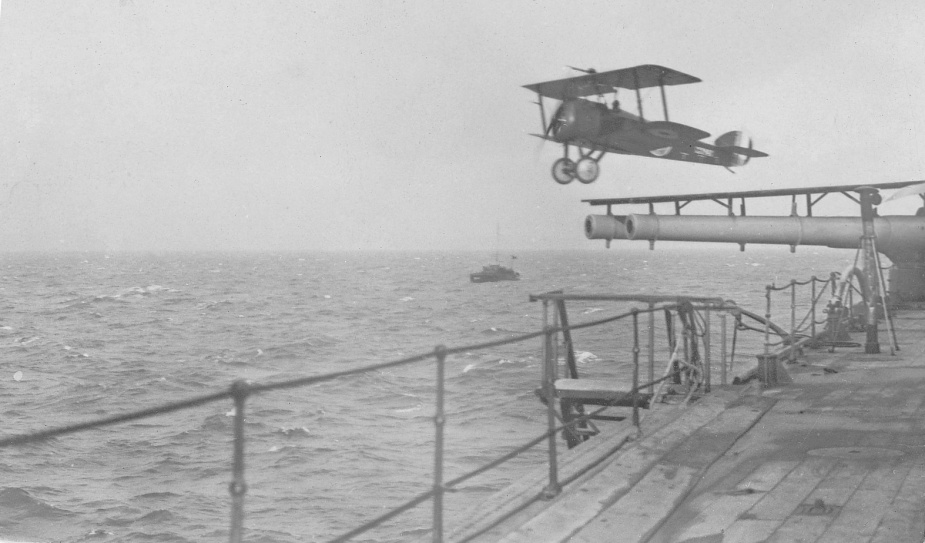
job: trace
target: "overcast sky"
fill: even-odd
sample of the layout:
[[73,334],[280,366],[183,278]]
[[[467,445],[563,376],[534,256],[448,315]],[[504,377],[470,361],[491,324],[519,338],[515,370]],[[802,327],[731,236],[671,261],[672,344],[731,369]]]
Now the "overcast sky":
[[[590,198],[925,179],[925,4],[919,1],[719,2],[315,2],[304,0],[4,0],[0,17],[0,250],[477,249],[493,246],[499,224],[502,246],[514,249],[585,248],[602,244],[584,239],[582,219],[594,210],[580,200]],[[559,186],[550,179],[549,168],[562,149],[527,135],[541,130],[533,95],[521,85],[573,75],[566,65],[607,70],[649,63],[659,64],[702,78],[702,84],[668,88],[671,119],[717,134],[744,128],[769,158],[755,160],[733,176],[723,168],[634,157],[607,156],[596,184]],[[913,212],[919,200],[911,197],[881,209],[881,214]],[[828,213],[853,213],[855,208],[830,199]],[[646,93],[650,112],[659,112],[657,88]],[[767,209],[770,214],[790,211],[785,202]]]

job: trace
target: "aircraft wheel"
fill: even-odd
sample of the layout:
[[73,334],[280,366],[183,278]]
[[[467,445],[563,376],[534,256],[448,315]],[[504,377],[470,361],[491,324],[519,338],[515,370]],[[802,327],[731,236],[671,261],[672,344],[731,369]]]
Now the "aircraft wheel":
[[600,170],[598,162],[588,156],[579,160],[575,169],[575,173],[579,181],[585,184],[593,183],[598,177]]
[[560,158],[553,163],[552,170],[552,176],[556,182],[563,185],[568,184],[575,178],[576,172],[575,162],[567,158]]

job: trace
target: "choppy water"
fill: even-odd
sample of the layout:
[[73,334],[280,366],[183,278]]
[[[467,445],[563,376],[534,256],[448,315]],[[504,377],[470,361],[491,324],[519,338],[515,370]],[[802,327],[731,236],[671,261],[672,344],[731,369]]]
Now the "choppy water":
[[[764,285],[843,269],[854,253],[830,251],[734,251],[726,247],[713,250],[539,252],[519,254],[514,265],[524,278],[518,282],[470,284],[467,275],[491,260],[474,253],[163,254],[5,255],[0,262],[0,375],[2,435],[38,430],[215,391],[240,378],[263,382],[316,374],[388,360],[432,349],[437,344],[466,345],[539,329],[542,306],[528,301],[528,294],[556,289],[587,293],[645,293],[719,295],[763,313]],[[429,488],[432,470],[434,365],[419,364],[300,389],[255,396],[247,400],[247,541],[281,542],[326,540]],[[223,541],[228,530],[232,405],[228,402],[0,451],[0,539],[32,541]],[[448,359],[447,479],[479,466],[543,431],[544,413],[533,392],[539,377],[540,342],[459,355]],[[449,527],[463,511],[544,457],[540,451],[522,456],[496,474],[475,479],[447,497]],[[590,371],[624,359],[628,335],[609,332],[576,337],[582,365]],[[359,539],[378,542],[411,539],[427,532],[430,510],[427,505]],[[574,307],[572,322],[599,317],[618,308],[600,303]]]

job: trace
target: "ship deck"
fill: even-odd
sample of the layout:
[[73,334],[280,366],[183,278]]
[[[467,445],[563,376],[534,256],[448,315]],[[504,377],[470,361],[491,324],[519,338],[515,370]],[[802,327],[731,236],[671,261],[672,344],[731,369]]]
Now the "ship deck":
[[881,354],[865,355],[862,348],[839,348],[833,354],[824,350],[808,350],[798,363],[785,365],[794,383],[764,390],[756,385],[721,387],[683,410],[655,410],[644,422],[641,436],[619,448],[620,436],[599,436],[567,453],[562,469],[573,469],[597,455],[606,454],[605,460],[549,501],[538,501],[518,513],[503,513],[503,504],[542,483],[542,474],[527,478],[483,505],[457,533],[482,531],[475,541],[531,542],[540,541],[639,541],[663,543],[830,542],[923,542],[925,533],[925,336],[925,310],[903,311],[893,318],[901,351],[891,356],[884,325],[880,328]]

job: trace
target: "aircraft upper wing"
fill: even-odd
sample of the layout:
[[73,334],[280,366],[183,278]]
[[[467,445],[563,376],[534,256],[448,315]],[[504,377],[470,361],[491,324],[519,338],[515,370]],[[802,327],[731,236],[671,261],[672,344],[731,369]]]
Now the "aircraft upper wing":
[[621,88],[633,90],[652,87],[687,84],[701,82],[699,78],[658,65],[641,65],[639,66],[551,81],[527,85],[523,86],[543,96],[560,100],[606,93],[611,92],[616,88]]

